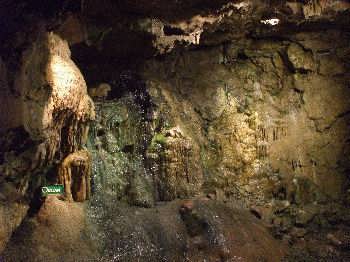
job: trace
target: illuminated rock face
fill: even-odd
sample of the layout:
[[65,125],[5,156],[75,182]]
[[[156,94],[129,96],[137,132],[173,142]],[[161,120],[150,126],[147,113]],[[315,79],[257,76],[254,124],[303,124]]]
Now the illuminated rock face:
[[341,0],[330,1],[328,0],[310,0],[312,1],[308,1],[305,5],[299,3],[299,4],[302,8],[303,14],[306,18],[311,18],[316,16],[320,16],[323,14],[327,14],[327,12],[332,11],[339,11],[349,9],[350,5],[347,1]]
[[87,121],[94,119],[94,108],[93,103],[87,94],[87,89],[85,81],[79,70],[70,58],[70,52],[67,42],[61,39],[56,35],[52,33],[47,33],[40,38],[24,56],[24,64],[21,70],[21,74],[17,82],[17,87],[20,91],[23,98],[23,123],[24,127],[34,141],[45,141],[38,146],[37,154],[34,165],[39,165],[43,162],[53,160],[55,153],[59,151],[64,154],[76,151],[86,141],[87,125]]
[[91,157],[89,152],[84,150],[83,150],[72,153],[65,158],[61,164],[58,171],[58,179],[60,184],[64,185],[65,189],[65,198],[69,201],[73,201],[82,202],[90,198],[91,190],[91,186],[90,182],[91,178]]
[[[151,60],[144,68],[143,74],[153,100],[157,105],[158,115],[162,115],[171,124],[162,128],[164,135],[169,128],[178,126],[200,151],[200,165],[205,175],[202,190],[219,195],[223,192],[227,196],[241,197],[255,204],[263,205],[272,199],[287,200],[295,207],[312,203],[316,206],[327,201],[342,201],[346,196],[349,182],[347,172],[349,165],[348,151],[349,127],[350,93],[347,84],[348,74],[343,70],[348,67],[349,54],[345,50],[348,43],[337,31],[329,30],[327,34],[315,33],[311,36],[305,33],[291,36],[291,41],[250,40],[232,43],[221,46],[175,54],[164,61]],[[333,39],[339,39],[336,44],[330,45]],[[191,168],[189,173],[194,173],[195,168]],[[172,161],[168,160],[170,170]],[[175,162],[177,156],[172,156]]]
[[196,148],[191,140],[183,136],[176,135],[171,132],[167,132],[166,136],[160,135],[155,135],[149,148],[148,157],[150,168],[153,178],[155,193],[157,200],[168,201],[178,198],[189,198],[199,193],[203,180],[203,175],[200,168],[199,159],[199,150]]
[[[14,86],[7,86],[6,78],[2,76],[5,70],[1,64],[1,82],[5,83],[1,89],[6,101],[5,105],[10,103],[8,112],[2,116],[6,136],[2,141],[0,172],[1,204],[0,220],[4,221],[4,228],[0,228],[0,250],[4,247],[5,243],[25,216],[28,209],[28,195],[32,196],[37,189],[45,183],[45,172],[69,154],[79,150],[86,141],[89,121],[94,119],[94,105],[87,93],[87,89],[84,78],[77,67],[70,58],[70,52],[67,42],[52,33],[42,33],[34,43],[24,52],[20,69],[15,78]],[[74,195],[79,202],[88,198],[90,182],[90,162],[88,157],[82,165],[85,172],[81,177],[81,182],[73,185]],[[4,181],[8,178],[11,182]]]

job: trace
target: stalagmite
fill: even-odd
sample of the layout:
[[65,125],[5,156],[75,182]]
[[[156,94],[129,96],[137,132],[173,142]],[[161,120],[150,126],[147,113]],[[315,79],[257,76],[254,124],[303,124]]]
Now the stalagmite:
[[65,196],[68,201],[73,201],[82,202],[90,198],[90,192],[91,190],[90,186],[91,170],[91,164],[92,160],[89,152],[85,150],[81,150],[73,153],[67,156],[61,164],[59,168],[58,175],[59,183],[64,185],[65,189]]

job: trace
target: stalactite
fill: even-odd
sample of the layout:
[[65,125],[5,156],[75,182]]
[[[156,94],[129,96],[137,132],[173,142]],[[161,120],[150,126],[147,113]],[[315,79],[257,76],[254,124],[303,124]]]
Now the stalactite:
[[257,155],[259,159],[266,159],[268,155],[268,148],[266,144],[259,144],[257,147]]
[[73,153],[67,156],[61,164],[58,171],[58,177],[59,183],[64,185],[65,189],[65,196],[68,201],[73,201],[82,202],[90,198],[91,186],[91,168],[92,160],[89,152],[85,150],[81,150]]
[[257,133],[256,138],[263,141],[267,141],[269,140],[268,131],[267,133],[267,128],[263,126],[259,125],[257,128]]
[[25,51],[23,57],[23,64],[15,83],[16,89],[20,90],[23,101],[23,125],[33,141],[37,142],[37,147],[32,159],[32,169],[39,168],[51,164],[55,158],[59,160],[71,153],[81,149],[81,145],[86,142],[86,131],[90,120],[94,119],[94,105],[87,93],[87,89],[85,81],[81,73],[70,57],[70,51],[67,42],[63,40],[57,35],[53,33],[43,33],[38,37],[37,41],[33,43],[32,47]]

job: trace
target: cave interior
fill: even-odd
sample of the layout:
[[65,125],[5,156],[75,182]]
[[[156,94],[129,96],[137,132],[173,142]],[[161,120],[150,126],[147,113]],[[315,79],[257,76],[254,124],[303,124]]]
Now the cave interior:
[[346,0],[50,0],[1,0],[0,7],[0,261],[138,261],[143,262],[316,261],[350,261],[350,2]]

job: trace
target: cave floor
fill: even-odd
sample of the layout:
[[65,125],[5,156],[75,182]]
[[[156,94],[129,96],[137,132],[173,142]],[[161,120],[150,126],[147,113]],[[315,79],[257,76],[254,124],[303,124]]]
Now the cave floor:
[[13,235],[3,255],[6,261],[210,261],[346,261],[350,260],[350,227],[346,225],[335,225],[321,230],[317,228],[301,228],[294,230],[292,234],[276,235],[270,227],[246,210],[238,209],[236,203],[232,202],[225,203],[205,198],[167,202],[160,202],[153,208],[131,207],[124,203],[99,199],[94,199],[90,202],[80,203],[62,201],[55,197],[48,197],[44,203],[38,213],[31,217],[27,217],[20,227]]

